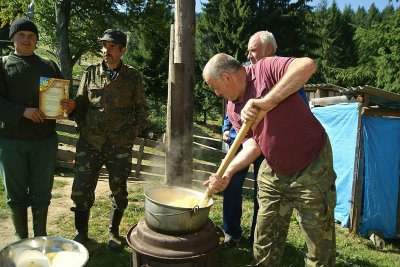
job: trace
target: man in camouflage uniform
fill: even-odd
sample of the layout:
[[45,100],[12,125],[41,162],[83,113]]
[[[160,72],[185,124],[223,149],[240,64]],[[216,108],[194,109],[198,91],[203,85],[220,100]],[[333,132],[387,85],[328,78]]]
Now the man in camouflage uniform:
[[307,81],[316,70],[316,65],[311,58],[265,57],[252,66],[243,66],[233,57],[220,53],[211,58],[203,69],[203,77],[207,84],[214,89],[215,93],[228,99],[227,112],[229,119],[237,132],[242,126],[242,121],[249,123],[255,120],[243,144],[243,148],[231,162],[222,176],[213,175],[205,183],[213,193],[225,190],[235,173],[252,162],[261,154],[266,158],[259,168],[257,197],[259,203],[253,249],[255,266],[279,266],[282,258],[293,208],[297,210],[301,229],[305,237],[305,245],[304,258],[306,266],[335,266],[335,229],[333,212],[336,202],[335,180],[336,176],[333,165],[331,145],[324,129],[297,92]]
[[75,101],[71,100],[65,101],[63,106],[77,106],[71,115],[75,118],[80,135],[76,148],[75,173],[71,197],[76,206],[70,210],[75,211],[75,223],[77,234],[74,240],[83,243],[88,241],[88,224],[90,211],[95,199],[95,190],[101,168],[105,165],[109,173],[109,184],[111,192],[110,198],[112,202],[112,208],[110,216],[109,237],[108,247],[119,251],[122,247],[122,239],[119,235],[119,227],[124,211],[128,204],[127,179],[131,170],[132,150],[133,141],[145,127],[148,114],[148,110],[140,76],[137,70],[124,64],[121,59],[126,51],[126,36],[122,31],[109,29],[105,31],[101,40],[103,45],[102,52],[104,59],[101,63],[89,66],[85,71],[81,81]]

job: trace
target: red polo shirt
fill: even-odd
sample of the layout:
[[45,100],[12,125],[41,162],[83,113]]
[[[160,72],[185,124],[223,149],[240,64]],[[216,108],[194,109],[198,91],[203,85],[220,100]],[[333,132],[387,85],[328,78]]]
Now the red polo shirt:
[[[264,118],[259,124],[255,130],[249,132],[246,138],[252,137],[258,143],[267,162],[275,172],[283,174],[289,174],[300,171],[308,166],[317,156],[325,144],[326,138],[325,130],[306,105],[298,93],[294,93],[272,110],[268,112]],[[240,112],[248,100],[252,98],[261,98],[269,92],[272,88],[281,78],[294,58],[276,57],[268,57],[261,60],[254,65],[246,67],[246,86],[244,96],[242,101],[228,102],[227,110],[229,118],[237,132],[241,128]]]

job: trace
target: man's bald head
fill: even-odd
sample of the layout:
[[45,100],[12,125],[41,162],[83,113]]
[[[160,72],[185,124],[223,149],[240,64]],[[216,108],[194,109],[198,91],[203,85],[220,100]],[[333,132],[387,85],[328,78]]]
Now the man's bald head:
[[203,77],[206,82],[207,82],[207,80],[211,79],[215,81],[219,81],[221,78],[221,74],[224,72],[232,73],[239,69],[242,66],[236,59],[229,55],[222,53],[220,53],[215,55],[208,61],[203,70]]

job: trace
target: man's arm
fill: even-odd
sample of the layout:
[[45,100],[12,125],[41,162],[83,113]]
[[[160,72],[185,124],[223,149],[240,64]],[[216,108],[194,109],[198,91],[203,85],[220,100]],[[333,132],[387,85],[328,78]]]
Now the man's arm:
[[221,192],[227,187],[230,182],[233,175],[253,163],[261,154],[261,150],[260,148],[254,139],[251,138],[246,140],[243,144],[243,148],[235,157],[229,165],[226,170],[222,177],[218,176],[215,174],[211,175],[209,179],[203,184],[210,189],[212,193]]
[[[299,90],[309,79],[317,69],[315,62],[311,59],[306,57],[294,59],[289,65],[287,70],[280,80],[275,85],[268,94],[266,94],[263,98],[257,99],[250,99],[242,110],[241,114],[242,120],[247,121],[257,118],[253,126],[254,128],[265,115],[265,113],[272,109],[289,96]],[[258,116],[259,112],[258,109],[260,109],[260,116]]]

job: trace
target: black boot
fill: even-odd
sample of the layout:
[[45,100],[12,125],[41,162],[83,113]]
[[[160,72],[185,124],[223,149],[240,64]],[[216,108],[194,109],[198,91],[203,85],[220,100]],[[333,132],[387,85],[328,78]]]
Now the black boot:
[[48,207],[44,208],[33,208],[32,206],[32,214],[34,237],[41,236],[47,236],[46,226],[47,222]]
[[26,208],[24,209],[11,209],[12,213],[12,219],[15,229],[15,235],[17,240],[28,238],[28,223],[27,214],[27,210]]
[[79,211],[74,209],[70,209],[75,212],[75,225],[77,232],[77,233],[73,240],[83,244],[89,241],[88,234],[88,227],[90,212],[90,210],[83,211]]
[[110,217],[109,224],[110,222],[109,229],[109,235],[108,248],[115,251],[121,251],[123,248],[123,242],[124,238],[119,235],[119,228],[124,212],[124,210],[119,210],[113,207],[110,213]]

